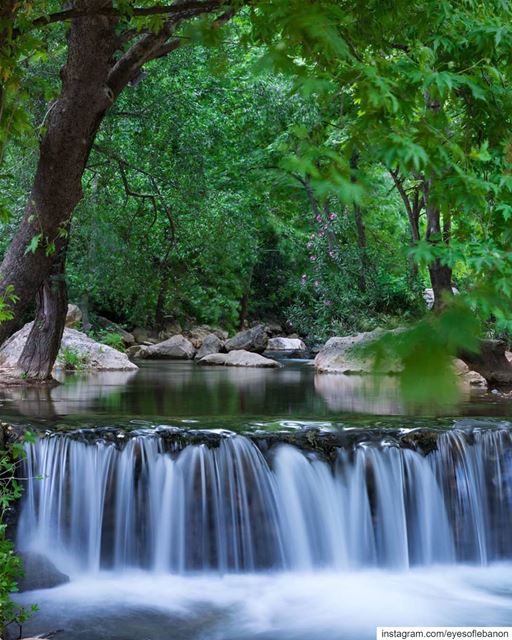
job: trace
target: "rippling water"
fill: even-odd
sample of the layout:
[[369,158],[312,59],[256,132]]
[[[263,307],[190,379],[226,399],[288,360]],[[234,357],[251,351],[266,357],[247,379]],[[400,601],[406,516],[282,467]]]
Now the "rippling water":
[[369,571],[338,573],[327,572],[213,576],[153,576],[140,572],[86,578],[55,589],[24,594],[23,601],[40,603],[41,610],[27,626],[26,632],[62,628],[61,640],[374,640],[376,626],[438,626],[443,625],[512,626],[512,565],[502,564],[483,568],[460,566],[419,569],[405,572]]

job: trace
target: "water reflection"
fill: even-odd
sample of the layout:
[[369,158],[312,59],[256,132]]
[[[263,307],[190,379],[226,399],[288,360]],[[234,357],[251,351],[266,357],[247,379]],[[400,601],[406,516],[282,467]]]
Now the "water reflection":
[[[348,414],[403,415],[412,411],[402,403],[396,377],[381,377],[377,386],[369,377],[316,374],[310,363],[293,361],[278,369],[199,367],[189,362],[144,362],[138,371],[62,374],[62,384],[56,387],[0,389],[0,414],[5,418],[16,416],[46,420],[72,416],[96,416],[122,418],[172,419],[209,417],[290,418],[295,420],[334,419]],[[461,391],[461,403],[458,409],[434,407],[423,414],[512,415],[512,402],[467,387]]]

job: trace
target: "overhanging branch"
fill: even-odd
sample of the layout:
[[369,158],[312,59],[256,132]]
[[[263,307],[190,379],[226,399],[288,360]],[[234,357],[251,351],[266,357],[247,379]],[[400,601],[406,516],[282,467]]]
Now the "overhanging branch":
[[[30,25],[31,29],[45,26],[55,23],[68,21],[73,19],[84,18],[92,16],[125,17],[145,17],[157,15],[165,15],[177,19],[184,19],[199,12],[208,11],[207,6],[212,4],[207,0],[187,0],[178,4],[165,5],[159,4],[152,7],[134,7],[127,13],[113,7],[85,8],[72,8],[50,14],[46,16],[41,16],[32,21]],[[221,6],[222,2],[216,2],[217,6]],[[19,35],[19,30],[16,30],[15,35]]]

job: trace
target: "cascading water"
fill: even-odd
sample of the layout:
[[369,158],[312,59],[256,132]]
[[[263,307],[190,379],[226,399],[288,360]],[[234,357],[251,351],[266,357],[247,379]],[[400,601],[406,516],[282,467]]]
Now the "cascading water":
[[27,447],[26,473],[27,485],[19,526],[19,548],[40,551],[68,573],[96,572],[101,569],[121,570],[138,567],[158,573],[220,572],[238,573],[262,570],[311,571],[319,568],[341,570],[374,567],[406,568],[415,565],[464,562],[483,564],[499,559],[512,558],[512,439],[509,430],[458,430],[438,434],[435,448],[427,455],[385,439],[378,443],[370,441],[333,449],[328,460],[285,443],[265,449],[247,437],[226,434],[215,447],[194,443],[173,452],[159,435],[138,435],[119,448],[105,441],[90,443],[62,435],[44,438]]

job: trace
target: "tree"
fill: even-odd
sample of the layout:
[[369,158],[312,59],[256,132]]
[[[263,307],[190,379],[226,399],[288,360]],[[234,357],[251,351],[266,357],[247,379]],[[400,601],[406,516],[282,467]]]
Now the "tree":
[[[41,16],[35,23],[42,25],[63,20],[70,20],[67,61],[61,72],[62,88],[60,96],[49,108],[35,177],[24,217],[0,266],[0,297],[14,288],[16,299],[9,302],[13,318],[0,324],[0,344],[19,326],[23,314],[41,288],[37,317],[22,357],[22,366],[35,378],[47,379],[57,353],[65,318],[62,313],[65,306],[63,276],[71,215],[82,196],[82,177],[97,132],[106,113],[129,82],[134,82],[141,72],[143,65],[166,55],[180,46],[184,40],[175,37],[176,31],[185,21],[195,17],[219,11],[222,4],[217,0],[179,3],[162,9],[159,5],[131,11],[132,15],[156,14],[157,18],[136,27],[113,7],[113,3],[100,0],[77,0],[71,9],[55,14]],[[232,15],[225,11],[218,20],[223,21]]]

